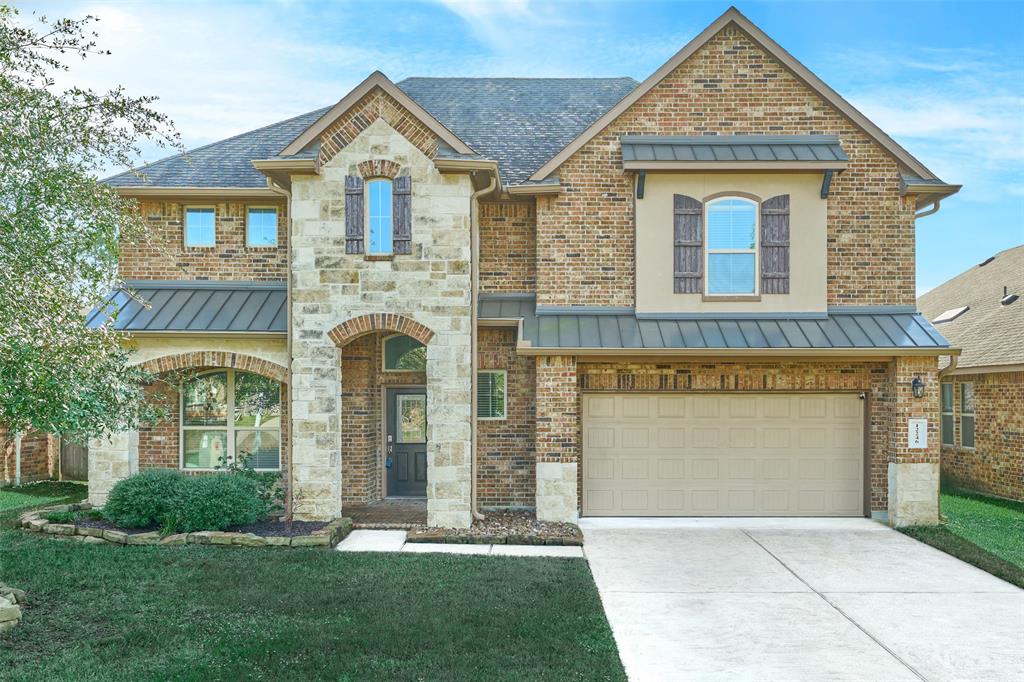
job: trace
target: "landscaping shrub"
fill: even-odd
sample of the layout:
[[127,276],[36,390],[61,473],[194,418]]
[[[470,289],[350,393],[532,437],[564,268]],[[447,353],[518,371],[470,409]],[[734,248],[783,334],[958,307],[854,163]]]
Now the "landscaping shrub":
[[75,520],[75,513],[67,511],[59,512],[55,511],[46,514],[44,518],[51,523],[64,524],[72,524]]
[[164,525],[174,508],[180,489],[188,482],[185,476],[176,470],[168,469],[150,469],[130,476],[115,484],[103,509],[103,515],[111,523],[123,528],[143,528]]
[[225,474],[210,474],[186,479],[185,485],[177,487],[173,514],[167,518],[164,527],[175,532],[190,532],[208,530],[222,530],[230,527],[254,523],[266,517],[269,512],[269,503],[261,497],[260,490],[256,483],[244,477]]

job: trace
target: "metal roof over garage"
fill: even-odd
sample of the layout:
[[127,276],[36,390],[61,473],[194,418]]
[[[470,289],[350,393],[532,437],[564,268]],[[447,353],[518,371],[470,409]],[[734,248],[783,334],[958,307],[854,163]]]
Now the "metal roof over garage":
[[176,332],[287,333],[287,292],[285,282],[191,281],[140,281],[125,281],[125,287],[112,292],[105,308],[92,310],[87,318],[88,326],[96,328],[113,316],[115,330],[134,332]]
[[883,349],[896,350],[919,349],[949,349],[949,343],[923,316],[912,309],[882,308],[834,308],[825,313],[762,315],[709,316],[701,314],[645,317],[618,311],[598,314],[592,310],[568,313],[537,312],[534,297],[481,296],[479,310],[481,320],[522,320],[522,340],[536,348],[679,350],[794,350]]

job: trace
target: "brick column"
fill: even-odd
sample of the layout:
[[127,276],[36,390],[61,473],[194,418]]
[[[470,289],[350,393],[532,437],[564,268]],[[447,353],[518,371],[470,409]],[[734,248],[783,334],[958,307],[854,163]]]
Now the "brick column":
[[[890,376],[893,383],[893,402],[888,467],[888,501],[889,523],[895,527],[938,524],[938,505],[940,465],[939,403],[940,386],[936,356],[927,357],[896,357],[891,366]],[[913,449],[908,447],[908,423],[909,419],[927,419],[927,448]],[[925,395],[921,398],[913,398],[911,384],[916,377],[925,383]]]
[[117,482],[138,471],[138,456],[139,434],[137,429],[90,440],[89,446],[88,467],[88,500],[92,505],[101,506],[105,504],[110,491]]
[[538,520],[575,523],[578,519],[577,473],[580,447],[579,439],[578,392],[576,358],[572,356],[542,356],[537,358],[536,379],[536,507]]

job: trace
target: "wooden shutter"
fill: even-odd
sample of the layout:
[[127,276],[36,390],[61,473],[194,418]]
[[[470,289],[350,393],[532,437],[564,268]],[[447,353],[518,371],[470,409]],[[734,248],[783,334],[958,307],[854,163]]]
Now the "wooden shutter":
[[411,253],[411,176],[401,176],[394,178],[392,188],[393,249],[394,253],[399,255]]
[[761,293],[766,294],[788,294],[790,289],[789,283],[790,219],[790,198],[788,194],[773,197],[761,202],[761,244],[760,248],[761,266]]
[[704,229],[703,204],[696,199],[683,195],[674,195],[674,213],[673,217],[674,233],[674,293],[703,293],[704,254]]
[[348,175],[345,181],[345,210],[346,254],[359,254],[364,253],[364,183],[362,177]]

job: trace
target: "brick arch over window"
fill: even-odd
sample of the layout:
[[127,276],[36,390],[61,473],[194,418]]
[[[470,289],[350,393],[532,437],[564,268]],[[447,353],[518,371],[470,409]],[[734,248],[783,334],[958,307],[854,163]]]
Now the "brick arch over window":
[[284,384],[288,383],[288,373],[286,367],[264,359],[238,353],[218,351],[198,351],[164,356],[143,362],[141,367],[155,374],[159,374],[180,369],[211,368],[230,368],[250,372],[276,380]]
[[364,179],[382,178],[393,179],[397,176],[401,168],[400,164],[391,160],[383,159],[374,159],[361,162],[357,164],[358,171]]
[[379,331],[387,331],[400,333],[410,336],[426,346],[434,336],[434,332],[425,326],[405,316],[391,313],[374,313],[355,317],[334,327],[328,334],[337,346],[341,347],[353,340],[368,333]]

